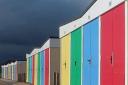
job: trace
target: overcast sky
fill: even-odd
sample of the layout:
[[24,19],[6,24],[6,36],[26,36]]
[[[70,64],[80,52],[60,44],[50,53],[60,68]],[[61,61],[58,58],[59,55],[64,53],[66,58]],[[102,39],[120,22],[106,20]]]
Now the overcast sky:
[[15,60],[23,60],[25,59],[25,55],[26,53],[30,53],[35,47],[41,47],[45,41],[46,41],[49,36],[55,36],[57,37],[59,33],[59,27],[74,20],[75,19],[80,17],[86,10],[94,0],[0,0],[0,64],[5,64],[10,61]]

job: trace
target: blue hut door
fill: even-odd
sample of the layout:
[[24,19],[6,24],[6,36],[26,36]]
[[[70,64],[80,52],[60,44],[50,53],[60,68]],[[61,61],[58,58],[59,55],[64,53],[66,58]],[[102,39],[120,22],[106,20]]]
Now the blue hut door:
[[83,31],[83,73],[82,77],[83,75],[82,84],[85,85],[98,85],[99,83],[99,20],[97,17],[96,19],[90,22],[84,26]]

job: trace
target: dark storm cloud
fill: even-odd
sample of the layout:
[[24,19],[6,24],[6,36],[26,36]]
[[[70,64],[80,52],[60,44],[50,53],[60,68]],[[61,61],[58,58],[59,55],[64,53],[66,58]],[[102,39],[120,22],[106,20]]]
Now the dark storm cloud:
[[16,59],[24,59],[25,54],[26,52],[30,52],[34,47],[38,47],[42,45],[46,39],[50,36],[58,36],[58,31],[59,26],[63,25],[81,16],[86,9],[88,8],[89,4],[93,2],[95,0],[0,0],[0,60],[4,59],[6,61],[9,59],[13,58]]
[[[4,64],[4,62],[11,60],[24,60],[25,58],[25,56],[28,51],[28,54],[31,50],[32,52],[33,47],[37,47],[36,46],[26,45],[27,46],[23,45],[9,44],[7,44],[3,43],[5,44],[0,44],[0,63]],[[22,58],[23,56],[24,58]]]

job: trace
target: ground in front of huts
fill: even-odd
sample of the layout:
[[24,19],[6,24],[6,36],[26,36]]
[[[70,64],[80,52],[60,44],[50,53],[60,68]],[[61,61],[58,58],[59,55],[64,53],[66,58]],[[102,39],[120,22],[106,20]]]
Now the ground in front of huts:
[[30,84],[22,82],[18,82],[10,80],[0,79],[0,85],[30,85]]

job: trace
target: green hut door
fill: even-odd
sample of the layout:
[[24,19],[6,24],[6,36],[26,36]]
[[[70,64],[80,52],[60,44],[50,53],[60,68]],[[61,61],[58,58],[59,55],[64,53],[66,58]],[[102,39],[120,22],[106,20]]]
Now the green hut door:
[[77,29],[77,30],[72,32],[71,35],[71,75],[70,73],[71,77],[71,82],[70,80],[71,84],[72,85],[81,85],[81,47],[82,43],[81,45],[82,41],[81,43],[82,39],[82,35],[81,28]]

